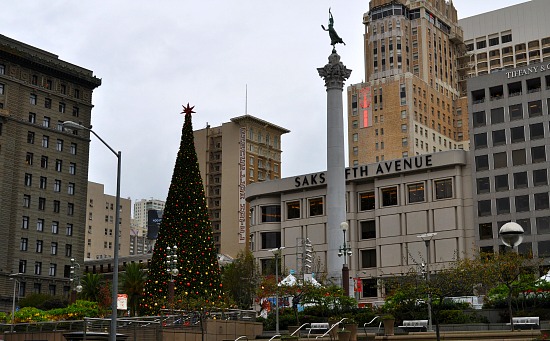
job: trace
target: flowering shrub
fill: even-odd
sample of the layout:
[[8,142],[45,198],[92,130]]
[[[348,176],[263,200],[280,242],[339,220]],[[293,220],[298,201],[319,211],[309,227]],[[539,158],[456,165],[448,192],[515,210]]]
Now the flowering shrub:
[[48,313],[39,309],[32,307],[25,307],[14,313],[15,321],[17,323],[24,323],[35,322],[48,321],[49,317]]

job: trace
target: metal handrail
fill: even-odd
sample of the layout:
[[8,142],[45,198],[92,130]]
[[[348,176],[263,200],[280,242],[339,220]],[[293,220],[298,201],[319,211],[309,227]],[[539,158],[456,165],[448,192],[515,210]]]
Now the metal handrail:
[[[331,330],[335,327],[341,325],[343,321],[347,319],[348,318],[343,318],[338,322],[337,322],[330,327],[329,330],[322,335],[316,337],[316,339],[323,337],[330,333]],[[332,337],[331,338],[332,340]]]
[[237,341],[240,340],[244,338],[244,339],[248,340],[248,337],[244,335],[243,336],[239,336],[239,337],[233,341]]
[[[368,325],[372,324],[375,320],[379,318],[381,316],[376,316],[369,322],[364,324],[363,327],[365,334],[365,335],[367,334],[366,327]],[[382,324],[382,321],[380,321],[378,328],[378,332],[379,332]]]
[[309,324],[310,323],[305,323],[303,324],[298,328],[291,334],[290,335],[290,336],[294,336],[294,334],[300,331],[302,327],[303,327]]
[[271,341],[277,337],[281,337],[281,335],[279,334],[275,334],[274,336],[269,339],[269,341]]

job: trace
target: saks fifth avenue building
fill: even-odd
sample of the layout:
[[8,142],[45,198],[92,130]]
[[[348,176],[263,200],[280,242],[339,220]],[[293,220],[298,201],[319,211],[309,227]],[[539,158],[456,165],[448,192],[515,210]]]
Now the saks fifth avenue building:
[[[430,255],[430,268],[434,270],[457,257],[471,256],[475,247],[475,232],[473,223],[472,194],[472,181],[468,152],[461,150],[454,150],[346,168],[346,206],[348,229],[345,237],[353,254],[346,261],[350,269],[350,292],[354,292],[360,303],[380,301],[384,296],[376,284],[378,279],[406,273],[412,268],[422,271],[422,264],[426,264],[426,244],[419,236],[425,234],[434,234],[429,241]],[[250,206],[250,247],[264,272],[272,271],[274,259],[273,249],[282,247],[280,261],[284,274],[292,270],[300,277],[311,275],[320,280],[324,277],[327,253],[327,229],[326,202],[327,182],[326,171],[247,185],[246,196]],[[342,278],[325,278],[325,282],[341,285]],[[313,263],[307,262],[311,248]]]

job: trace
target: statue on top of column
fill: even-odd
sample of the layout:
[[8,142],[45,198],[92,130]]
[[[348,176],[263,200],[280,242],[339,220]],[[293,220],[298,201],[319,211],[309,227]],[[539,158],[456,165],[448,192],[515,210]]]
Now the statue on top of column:
[[339,43],[342,44],[346,45],[343,40],[339,36],[335,30],[334,27],[334,21],[333,16],[331,12],[331,9],[329,7],[329,20],[328,29],[323,26],[325,25],[321,25],[322,29],[329,32],[329,36],[331,40],[331,44],[333,47],[333,49],[335,49],[335,45]]

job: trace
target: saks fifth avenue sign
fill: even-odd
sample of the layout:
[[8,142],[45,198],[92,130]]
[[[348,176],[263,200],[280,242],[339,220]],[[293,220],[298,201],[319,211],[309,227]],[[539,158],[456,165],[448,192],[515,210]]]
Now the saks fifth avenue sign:
[[[346,168],[345,172],[346,180],[353,178],[363,178],[369,176],[379,176],[406,171],[417,170],[427,168],[433,166],[432,154],[428,154],[408,158],[386,161],[372,165],[364,165],[356,167]],[[326,184],[326,172],[322,172],[301,176],[294,177],[295,187],[301,187]]]
[[508,79],[529,75],[535,73],[541,72],[545,71],[550,70],[550,63],[545,65],[531,66],[525,68],[519,69],[514,70],[506,72],[507,77]]

